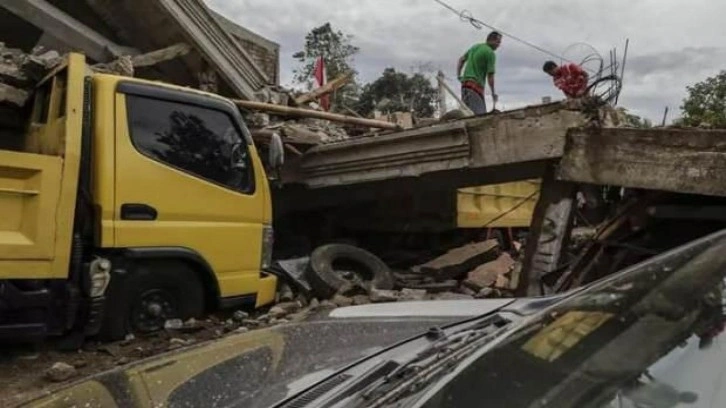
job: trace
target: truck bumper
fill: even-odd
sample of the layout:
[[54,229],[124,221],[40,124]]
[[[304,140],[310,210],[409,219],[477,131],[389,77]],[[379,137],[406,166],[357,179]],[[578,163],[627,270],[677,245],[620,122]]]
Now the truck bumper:
[[260,279],[260,283],[256,299],[256,303],[255,307],[259,307],[267,305],[274,302],[277,288],[277,277],[271,274],[263,273]]

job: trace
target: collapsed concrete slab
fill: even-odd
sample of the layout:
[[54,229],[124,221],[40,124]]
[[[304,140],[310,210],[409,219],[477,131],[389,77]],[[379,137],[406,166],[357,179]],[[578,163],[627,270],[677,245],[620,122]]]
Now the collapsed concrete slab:
[[[244,29],[230,30],[235,24],[227,20],[222,21],[200,0],[81,0],[70,2],[62,0],[0,0],[0,26],[15,28],[0,31],[0,40],[28,52],[38,44],[62,53],[70,51],[82,51],[95,63],[107,63],[117,58],[156,51],[181,43],[188,43],[193,51],[174,60],[136,71],[135,76],[155,80],[162,80],[180,85],[213,90],[226,96],[254,100],[256,92],[265,86],[278,84],[279,56],[274,43]],[[260,66],[264,61],[264,69]]]

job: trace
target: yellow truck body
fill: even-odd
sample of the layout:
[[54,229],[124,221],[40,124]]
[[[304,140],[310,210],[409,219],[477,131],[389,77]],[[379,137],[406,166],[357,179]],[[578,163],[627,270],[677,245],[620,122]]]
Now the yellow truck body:
[[[250,135],[233,103],[219,96],[177,86],[125,77],[95,74],[89,70],[82,55],[70,54],[66,62],[38,86],[22,151],[0,150],[0,275],[0,335],[22,328],[35,334],[59,333],[79,327],[79,321],[94,320],[87,334],[99,331],[103,321],[116,321],[116,337],[129,328],[129,322],[147,312],[149,319],[182,318],[193,311],[196,315],[200,307],[187,307],[186,302],[203,300],[205,309],[220,306],[261,306],[274,300],[276,278],[263,272],[271,254],[271,198],[266,174]],[[27,322],[21,318],[23,309],[46,310],[46,317]],[[59,298],[71,300],[73,310],[52,310]],[[148,292],[168,291],[166,298],[158,293],[140,306],[133,304]],[[84,317],[58,322],[58,315]]]
[[529,227],[539,195],[540,185],[540,180],[529,180],[525,181],[458,189],[457,194],[457,228],[509,228]]

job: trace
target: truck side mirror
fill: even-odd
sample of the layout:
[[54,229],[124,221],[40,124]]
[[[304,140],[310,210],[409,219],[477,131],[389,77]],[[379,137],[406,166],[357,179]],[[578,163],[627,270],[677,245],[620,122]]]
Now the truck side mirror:
[[270,168],[274,173],[278,173],[278,172],[284,163],[284,145],[280,136],[277,132],[273,132],[269,145],[269,149],[268,164]]

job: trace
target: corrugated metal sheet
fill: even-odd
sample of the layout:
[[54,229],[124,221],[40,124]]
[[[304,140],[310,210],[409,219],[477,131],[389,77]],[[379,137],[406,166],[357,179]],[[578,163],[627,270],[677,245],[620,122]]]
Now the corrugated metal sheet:
[[489,227],[493,228],[512,227],[529,227],[530,225],[535,206],[539,197],[540,180],[528,180],[526,181],[474,187],[459,189],[457,193],[457,227],[462,228],[476,228]]

